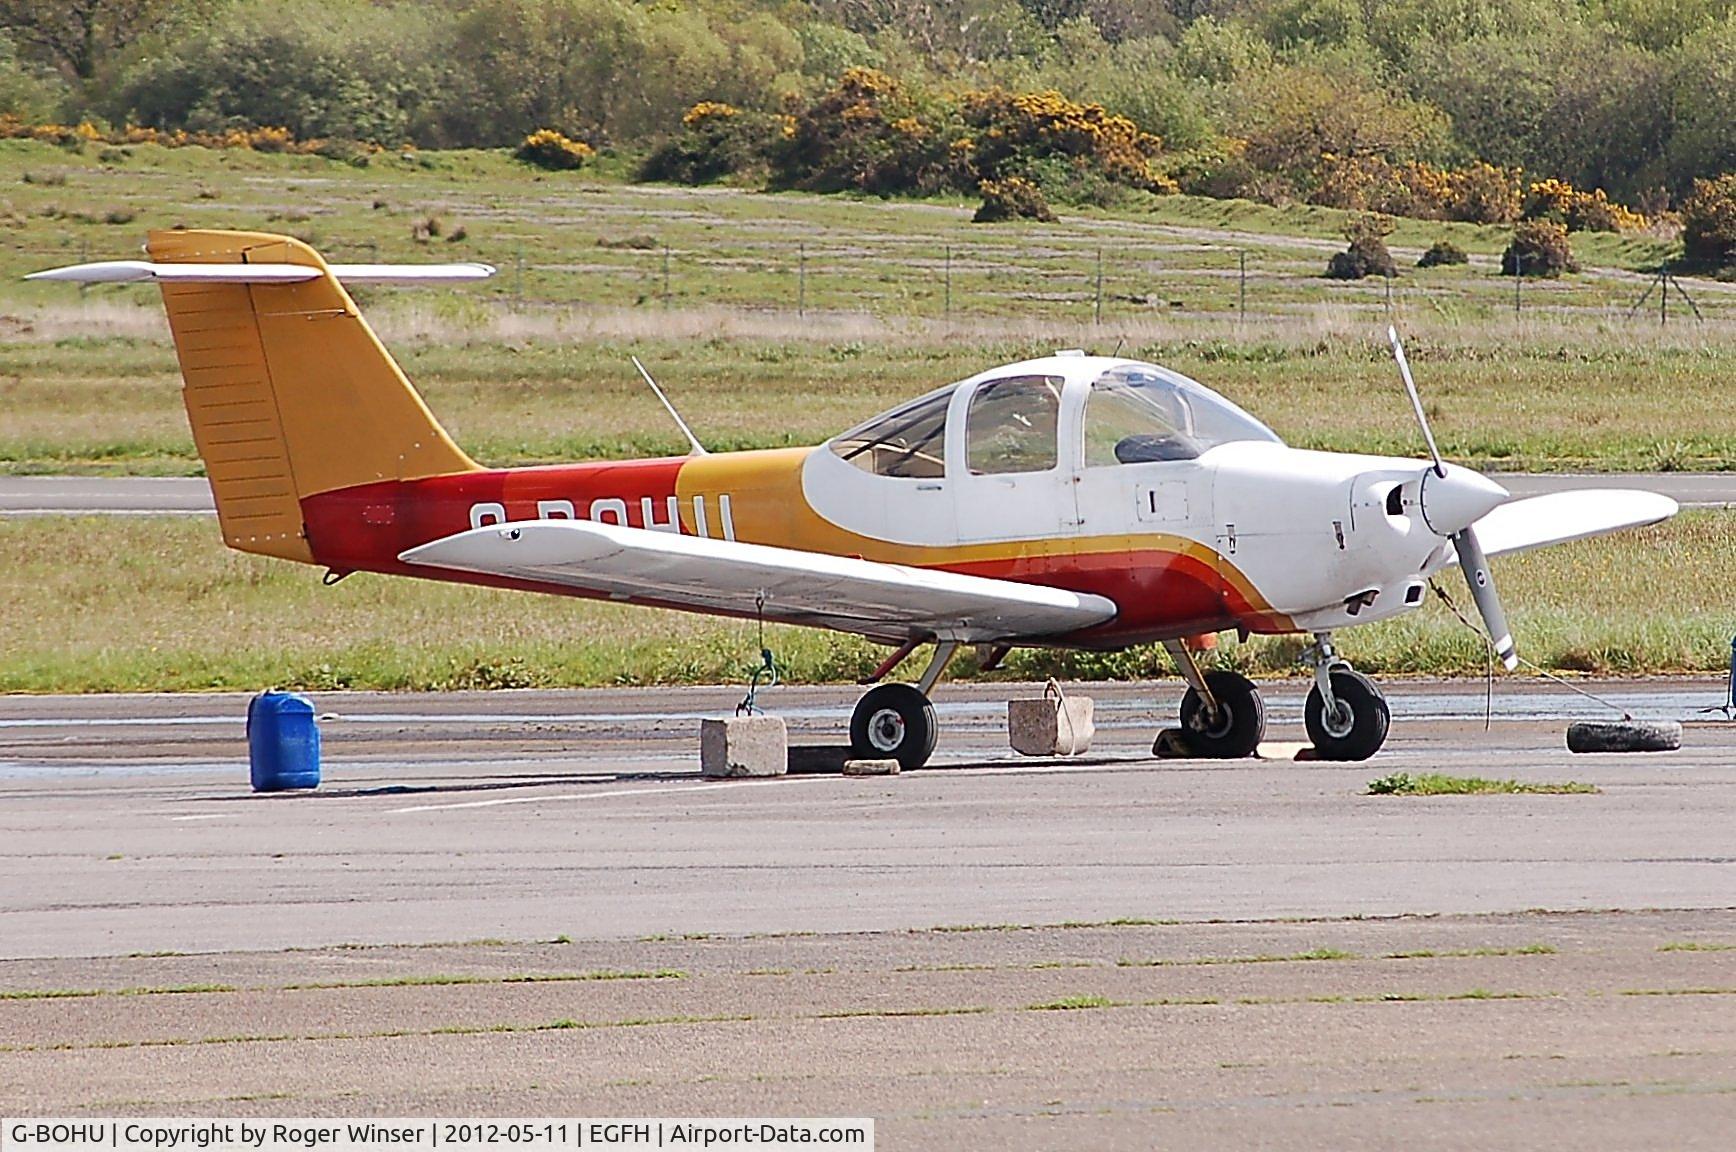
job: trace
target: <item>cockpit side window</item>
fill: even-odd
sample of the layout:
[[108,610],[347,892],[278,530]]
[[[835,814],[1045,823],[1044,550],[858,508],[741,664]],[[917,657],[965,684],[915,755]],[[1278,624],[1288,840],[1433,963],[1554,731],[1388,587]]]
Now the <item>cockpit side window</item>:
[[971,397],[966,417],[967,463],[972,474],[995,474],[1049,471],[1057,466],[1057,440],[1062,378],[1046,376],[1021,376],[988,381],[979,385]]
[[943,478],[947,417],[952,392],[948,390],[924,397],[873,420],[833,440],[830,449],[842,459],[871,474],[890,477],[936,479]]

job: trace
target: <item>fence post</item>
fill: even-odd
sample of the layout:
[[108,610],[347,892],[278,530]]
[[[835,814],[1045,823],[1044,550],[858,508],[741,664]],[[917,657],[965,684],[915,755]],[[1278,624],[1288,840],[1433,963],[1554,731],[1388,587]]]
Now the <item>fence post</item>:
[[670,251],[668,246],[664,244],[662,254],[662,304],[666,311],[670,306]]
[[1102,318],[1103,292],[1103,250],[1100,246],[1097,251],[1097,258],[1095,284],[1094,319],[1094,324],[1101,324]]
[[1246,314],[1246,250],[1237,250],[1239,272],[1238,289],[1238,308],[1239,320],[1245,322]]
[[798,318],[805,317],[805,242],[799,242],[798,249]]
[[514,295],[516,304],[521,307],[523,303],[523,288],[524,254],[522,244],[517,247],[515,258]]
[[952,250],[950,244],[945,247],[944,272],[944,315],[946,319],[950,320],[952,308],[952,287],[951,264]]

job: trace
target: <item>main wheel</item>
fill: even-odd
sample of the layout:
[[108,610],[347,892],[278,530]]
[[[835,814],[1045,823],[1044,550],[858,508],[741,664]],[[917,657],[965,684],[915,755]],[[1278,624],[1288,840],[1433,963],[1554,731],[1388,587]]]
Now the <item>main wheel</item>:
[[1305,726],[1318,756],[1324,760],[1358,761],[1367,759],[1380,749],[1388,733],[1390,718],[1388,705],[1379,688],[1366,676],[1347,667],[1337,667],[1330,671],[1331,683],[1338,706],[1336,714],[1329,714],[1317,685],[1308,695],[1305,707]]
[[1263,700],[1257,687],[1245,677],[1232,671],[1213,671],[1205,674],[1206,683],[1218,703],[1217,717],[1212,718],[1200,694],[1190,687],[1183,698],[1180,710],[1181,726],[1189,749],[1199,755],[1211,758],[1240,758],[1252,755],[1264,736],[1265,724]]
[[850,730],[852,757],[858,759],[896,759],[904,771],[922,767],[933,753],[937,738],[937,724],[932,704],[920,690],[910,685],[894,683],[879,685],[861,697],[852,715]]

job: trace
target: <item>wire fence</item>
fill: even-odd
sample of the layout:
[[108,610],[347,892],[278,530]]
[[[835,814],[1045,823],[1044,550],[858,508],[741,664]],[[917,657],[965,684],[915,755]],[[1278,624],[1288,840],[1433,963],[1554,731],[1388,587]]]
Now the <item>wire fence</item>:
[[[706,246],[626,234],[591,245],[509,242],[412,246],[333,237],[320,247],[332,262],[479,259],[495,264],[500,273],[489,285],[465,294],[516,308],[585,307],[661,310],[710,308],[789,313],[800,319],[830,313],[961,321],[973,318],[1028,319],[1099,324],[1178,317],[1265,321],[1316,314],[1323,309],[1423,315],[1468,321],[1507,314],[1600,324],[1721,325],[1736,322],[1736,284],[1676,276],[1666,269],[1644,272],[1595,269],[1556,278],[1502,276],[1495,257],[1474,257],[1467,266],[1427,269],[1408,267],[1418,254],[1398,249],[1399,275],[1337,282],[1321,274],[1337,245],[1323,240],[1280,249],[1135,237],[1003,240],[982,244],[742,239]],[[54,243],[0,245],[0,273],[12,280],[40,267],[118,255],[94,250],[87,236]],[[138,286],[83,287],[85,298],[140,293]],[[14,289],[4,296],[19,303],[44,298]]]

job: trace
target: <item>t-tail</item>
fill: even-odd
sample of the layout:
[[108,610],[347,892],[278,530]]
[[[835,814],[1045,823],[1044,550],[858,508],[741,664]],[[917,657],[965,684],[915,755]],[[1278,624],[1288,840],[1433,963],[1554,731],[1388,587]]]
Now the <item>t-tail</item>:
[[323,492],[386,480],[408,480],[480,470],[446,433],[367,323],[343,284],[349,281],[467,281],[493,274],[488,265],[329,265],[309,245],[289,237],[251,232],[179,230],[150,233],[146,260],[85,264],[38,273],[32,279],[109,283],[147,280],[159,282],[184,382],[183,396],[195,443],[210,481],[225,542],[234,549],[307,562],[314,561],[302,515],[302,501]]

